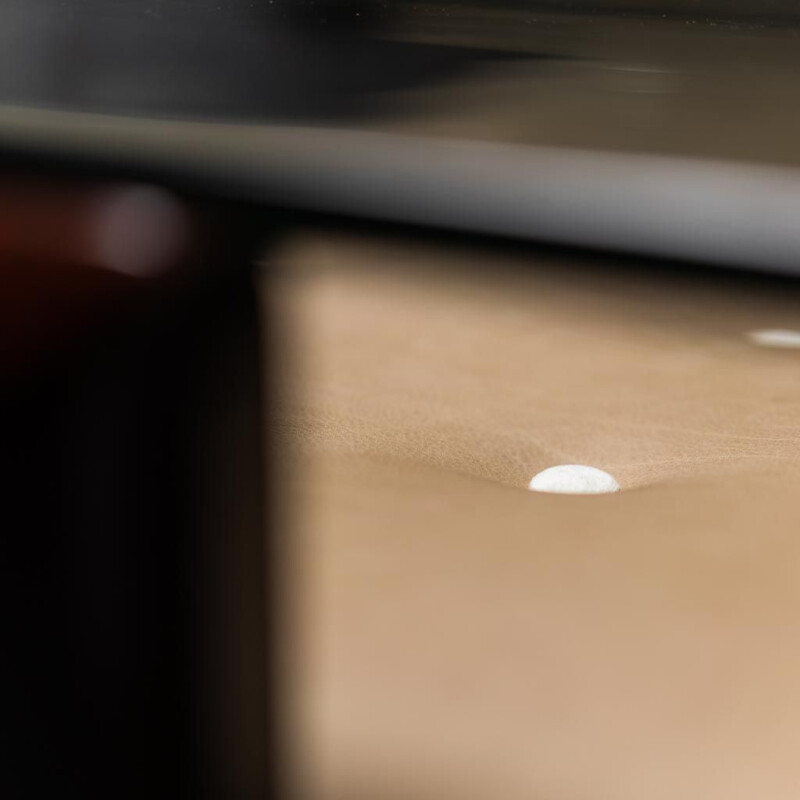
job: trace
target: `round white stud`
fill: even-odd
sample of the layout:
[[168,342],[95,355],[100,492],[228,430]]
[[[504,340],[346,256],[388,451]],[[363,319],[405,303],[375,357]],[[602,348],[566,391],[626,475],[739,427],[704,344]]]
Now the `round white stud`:
[[618,492],[621,488],[615,478],[608,473],[594,467],[581,465],[559,465],[547,469],[534,476],[529,485],[530,491],[567,494],[597,494]]
[[784,329],[766,329],[752,331],[748,334],[748,338],[755,344],[766,347],[792,349],[800,349],[800,331]]

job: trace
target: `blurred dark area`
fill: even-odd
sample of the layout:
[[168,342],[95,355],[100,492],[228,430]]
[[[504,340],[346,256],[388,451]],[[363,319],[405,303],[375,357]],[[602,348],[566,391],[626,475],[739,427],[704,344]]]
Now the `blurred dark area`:
[[800,20],[796,5],[789,2],[754,3],[644,2],[526,2],[522,0],[417,3],[410,0],[220,0],[131,2],[124,0],[8,0],[0,13],[0,97],[4,102],[63,106],[113,112],[263,119],[333,117],[370,111],[369,93],[412,88],[458,74],[478,63],[515,56],[535,59],[540,41],[543,54],[572,58],[586,55],[586,40],[614,37],[618,56],[625,57],[624,26],[617,33],[609,21],[637,22],[645,39],[652,25],[709,27],[752,32],[770,26],[794,28]]
[[792,2],[696,2],[692,0],[575,2],[509,0],[427,3],[408,0],[182,0],[141,2],[76,0],[8,0],[0,10],[0,104],[198,120],[357,126],[494,141],[682,154],[785,163],[796,161],[794,144],[800,125],[794,93],[800,13]]
[[[263,433],[265,357],[252,282],[252,257],[266,230],[259,222],[257,239],[250,228],[251,210],[210,205],[203,212],[195,199],[191,213],[213,220],[188,260],[168,279],[140,283],[68,260],[66,240],[63,263],[51,257],[63,278],[2,256],[4,287],[15,289],[14,270],[28,269],[80,311],[65,326],[55,299],[36,307],[31,326],[59,331],[21,360],[3,360],[0,474],[7,491],[1,570],[4,633],[3,796],[35,799],[52,792],[62,797],[259,797],[268,791],[265,582],[267,499]],[[4,330],[4,355],[26,344],[26,331],[11,327]],[[50,166],[46,178],[79,184],[80,172]]]
[[364,113],[364,93],[410,87],[463,70],[471,61],[492,58],[494,54],[473,48],[443,49],[429,44],[391,40],[396,9],[388,2],[357,0],[245,2],[237,0],[218,2],[139,2],[78,0],[55,2],[10,2],[2,8],[0,94],[5,102],[21,102],[124,113],[257,119],[308,119]]

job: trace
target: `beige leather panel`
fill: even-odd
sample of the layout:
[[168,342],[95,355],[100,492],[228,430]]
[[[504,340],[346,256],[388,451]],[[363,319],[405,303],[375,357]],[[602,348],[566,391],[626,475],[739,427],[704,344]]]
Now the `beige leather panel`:
[[294,350],[305,375],[286,411],[297,443],[307,451],[378,457],[430,465],[521,488],[539,470],[557,463],[586,463],[612,472],[627,489],[691,477],[779,469],[800,461],[800,352],[763,350],[748,341],[747,332],[761,328],[800,328],[800,291],[787,292],[785,285],[761,287],[721,272],[695,278],[542,259],[534,256],[503,257],[490,251],[442,250],[385,242],[308,240],[287,249],[281,260],[293,276],[286,287],[294,312],[291,322],[300,342]]
[[[796,798],[800,790],[800,548],[800,352],[759,349],[745,337],[750,329],[800,327],[800,294],[789,285],[761,285],[731,277],[642,272],[486,251],[303,236],[287,244],[277,261],[284,271],[270,302],[283,308],[293,347],[283,377],[286,491],[293,507],[289,712],[301,785],[318,798],[610,798]],[[569,461],[611,471],[623,486],[616,496],[577,497],[528,493],[524,488],[535,471]]]

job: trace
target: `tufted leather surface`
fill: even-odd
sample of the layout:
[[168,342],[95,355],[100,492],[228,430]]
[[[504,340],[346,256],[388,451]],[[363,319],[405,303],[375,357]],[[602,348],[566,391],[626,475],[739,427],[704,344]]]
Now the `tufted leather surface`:
[[[302,784],[324,798],[703,798],[796,797],[800,788],[796,744],[800,731],[800,463],[800,352],[759,349],[745,338],[751,328],[800,328],[800,288],[736,275],[637,270],[607,261],[598,265],[548,256],[303,234],[284,245],[269,303],[282,309],[291,348],[284,371],[281,422],[293,519],[290,687],[289,713]],[[623,487],[618,495],[593,497],[536,496],[523,488],[535,471],[569,461],[611,471]]]

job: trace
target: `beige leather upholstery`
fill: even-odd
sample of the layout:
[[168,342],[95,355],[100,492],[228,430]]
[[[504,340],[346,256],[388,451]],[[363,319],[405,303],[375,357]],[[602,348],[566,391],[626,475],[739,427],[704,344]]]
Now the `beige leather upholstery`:
[[[538,255],[304,234],[287,242],[277,257],[270,306],[281,308],[287,337],[280,428],[290,511],[287,712],[301,787],[323,798],[461,798],[631,800],[670,798],[796,798],[800,792],[800,464],[800,351],[759,349],[746,338],[753,328],[800,328],[800,292],[793,284],[762,282],[723,273],[682,273]],[[611,472],[623,487],[615,496],[578,497],[531,494],[524,487],[535,472],[558,463],[585,463]]]

